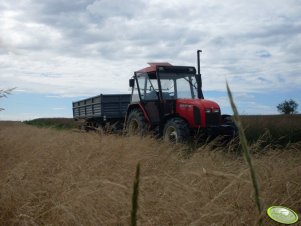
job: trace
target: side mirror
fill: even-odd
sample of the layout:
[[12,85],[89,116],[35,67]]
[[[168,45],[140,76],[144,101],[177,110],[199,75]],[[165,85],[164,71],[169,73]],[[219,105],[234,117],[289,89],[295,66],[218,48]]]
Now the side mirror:
[[132,78],[133,79],[129,79],[129,85],[130,87],[134,87],[134,79]]

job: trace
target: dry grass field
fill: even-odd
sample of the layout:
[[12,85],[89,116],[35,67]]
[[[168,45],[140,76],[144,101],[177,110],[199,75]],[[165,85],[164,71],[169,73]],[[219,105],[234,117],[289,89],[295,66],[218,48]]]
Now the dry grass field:
[[264,135],[264,139],[267,144],[271,143],[284,145],[292,141],[292,143],[301,141],[301,114],[297,114],[293,115],[255,115],[241,116],[242,121],[246,130],[246,135],[249,141],[255,142],[259,139]]
[[[138,225],[256,225],[259,218],[254,200],[248,169],[242,156],[221,148],[213,150],[208,146],[202,146],[187,156],[188,146],[174,146],[149,138],[102,135],[95,133],[83,133],[73,130],[59,130],[48,128],[39,128],[20,123],[0,122],[0,225],[130,225],[131,197],[136,164],[140,162],[141,166],[138,220]],[[301,214],[301,142],[279,148],[267,146],[261,155],[260,145],[253,144],[253,160],[259,182],[262,202],[265,208],[271,205],[286,205]],[[263,213],[263,225],[279,225],[271,220]]]

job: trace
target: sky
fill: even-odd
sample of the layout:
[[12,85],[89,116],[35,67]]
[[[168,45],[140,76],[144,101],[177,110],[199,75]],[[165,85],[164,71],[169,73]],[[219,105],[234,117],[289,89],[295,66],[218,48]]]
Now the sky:
[[134,72],[147,66],[148,62],[168,62],[174,65],[196,66],[196,49],[202,49],[201,70],[203,81],[203,90],[205,98],[215,101],[219,104],[223,113],[231,113],[226,92],[226,80],[228,81],[240,113],[248,115],[257,114],[277,114],[277,105],[286,99],[294,99],[299,105],[299,113],[301,102],[301,0],[261,0],[247,1],[227,0],[223,1],[211,0],[194,1],[190,0],[154,0],[150,1],[138,0],[76,0],[72,1],[62,0],[0,0],[0,90],[16,87],[8,97],[0,99],[0,107],[6,109],[0,112],[0,120],[25,120],[42,117],[72,117],[72,101],[104,93],[129,93],[128,80]]

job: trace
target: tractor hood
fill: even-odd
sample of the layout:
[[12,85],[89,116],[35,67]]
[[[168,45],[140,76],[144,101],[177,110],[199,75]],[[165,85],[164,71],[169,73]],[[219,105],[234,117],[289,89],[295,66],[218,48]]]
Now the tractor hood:
[[210,100],[200,99],[179,99],[175,102],[177,103],[176,105],[180,108],[189,108],[195,106],[201,109],[201,110],[208,109],[220,109],[219,105],[215,102]]
[[208,100],[200,99],[179,99],[177,100],[176,101],[176,112],[178,115],[186,120],[192,128],[200,128],[200,127],[204,128],[212,126],[215,126],[220,124],[220,108],[219,106],[216,102]]

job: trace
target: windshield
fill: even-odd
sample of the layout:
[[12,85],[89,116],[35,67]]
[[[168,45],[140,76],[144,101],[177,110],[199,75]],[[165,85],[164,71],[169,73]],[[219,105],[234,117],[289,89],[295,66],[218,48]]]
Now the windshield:
[[[179,99],[184,98],[193,99],[197,98],[197,84],[196,79],[194,74],[176,73],[161,73],[159,74],[161,85],[162,95],[163,99],[168,100]],[[158,82],[156,76],[149,76],[145,73],[146,74],[141,74],[137,77],[137,81],[139,86],[141,98],[143,100],[159,100],[159,91]],[[136,85],[133,92],[133,95],[135,92],[138,99],[138,90]]]
[[190,74],[186,74],[180,73],[182,74],[174,73],[162,73],[161,72],[160,77],[163,99],[175,99],[186,98],[193,99],[197,98],[197,84],[196,80],[195,75]]

